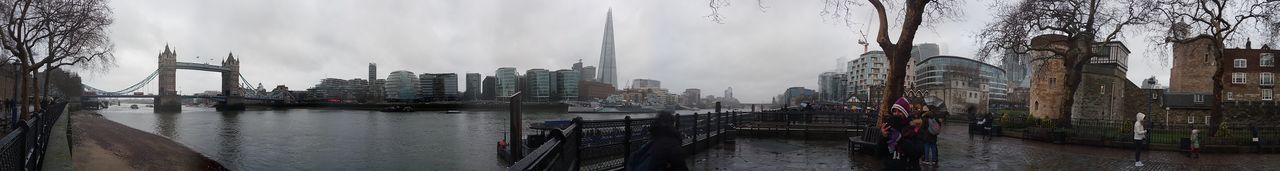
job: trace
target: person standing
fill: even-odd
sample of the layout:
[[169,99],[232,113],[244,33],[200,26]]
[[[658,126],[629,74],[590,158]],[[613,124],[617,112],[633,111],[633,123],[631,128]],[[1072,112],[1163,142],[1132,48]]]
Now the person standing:
[[1135,161],[1135,166],[1140,167],[1145,165],[1141,161],[1141,154],[1143,150],[1144,140],[1146,136],[1146,131],[1143,125],[1144,117],[1145,119],[1145,114],[1141,113],[1136,113],[1136,120],[1134,124],[1134,135]]
[[923,163],[930,166],[937,167],[938,155],[937,143],[939,134],[942,129],[938,114],[931,112],[928,107],[922,105],[921,109],[921,116],[926,123],[922,125],[928,134],[924,134],[924,156]]
[[1255,152],[1260,153],[1262,153],[1261,149],[1261,145],[1260,141],[1258,128],[1253,124],[1251,122],[1250,127],[1250,128],[1252,135],[1252,142],[1254,143],[1255,147]]
[[891,115],[884,117],[883,122],[879,123],[883,139],[878,145],[889,152],[883,156],[887,157],[883,161],[883,170],[889,171],[906,170],[920,170],[920,165],[919,160],[923,153],[921,147],[919,139],[917,135],[921,122],[917,119],[913,119],[910,109],[910,102],[905,98],[899,98],[891,107]]
[[676,119],[671,111],[662,111],[656,117],[654,122],[651,126],[649,131],[652,138],[651,146],[648,152],[652,155],[649,160],[651,162],[647,169],[658,170],[669,170],[674,171],[689,170],[684,160],[684,155],[681,150],[682,138],[680,134],[674,127],[674,123]]
[[1199,134],[1199,130],[1197,129],[1193,129],[1191,135],[1190,154],[1188,155],[1194,158],[1198,158],[1199,156],[1199,151],[1200,145],[1198,136]]

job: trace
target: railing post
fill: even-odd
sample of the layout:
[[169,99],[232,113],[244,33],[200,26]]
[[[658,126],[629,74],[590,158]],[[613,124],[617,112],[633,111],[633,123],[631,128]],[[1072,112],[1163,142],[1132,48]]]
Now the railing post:
[[695,112],[692,116],[693,121],[691,129],[693,134],[692,136],[690,152],[688,153],[689,155],[696,154],[697,149],[698,135],[698,113]]
[[572,166],[572,170],[576,171],[580,170],[581,162],[582,162],[580,157],[581,153],[582,141],[581,143],[582,135],[582,117],[575,117],[573,120],[571,125],[575,125],[571,131],[570,141],[572,142],[573,154],[572,158],[574,162]]
[[624,150],[623,161],[624,165],[629,162],[631,151],[632,146],[631,145],[631,133],[632,135],[631,126],[631,118],[630,116],[626,116],[625,118],[624,116],[624,135],[623,140]]

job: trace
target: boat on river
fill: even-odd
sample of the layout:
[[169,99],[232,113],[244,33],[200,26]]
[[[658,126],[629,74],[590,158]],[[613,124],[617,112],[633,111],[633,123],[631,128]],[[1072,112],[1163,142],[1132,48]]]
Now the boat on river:
[[383,112],[413,112],[415,111],[413,107],[407,106],[390,106],[392,107],[387,107],[381,110]]

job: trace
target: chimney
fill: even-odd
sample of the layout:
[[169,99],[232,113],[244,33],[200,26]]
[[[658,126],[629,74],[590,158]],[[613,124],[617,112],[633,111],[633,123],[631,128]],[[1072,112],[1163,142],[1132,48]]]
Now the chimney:
[[1245,49],[1251,49],[1251,39],[1247,38],[1246,44],[1245,45]]

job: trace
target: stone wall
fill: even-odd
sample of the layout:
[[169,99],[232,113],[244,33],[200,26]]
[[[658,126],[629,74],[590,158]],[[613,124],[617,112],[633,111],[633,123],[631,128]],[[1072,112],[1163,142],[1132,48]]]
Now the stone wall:
[[[1058,114],[1062,106],[1058,104],[1065,100],[1066,96],[1063,89],[1065,80],[1064,70],[1061,59],[1049,59],[1037,64],[1035,75],[1031,77],[1031,90],[1028,104],[1030,113],[1033,117],[1053,119],[1059,118]],[[1035,53],[1044,53],[1042,52],[1032,52]]]

